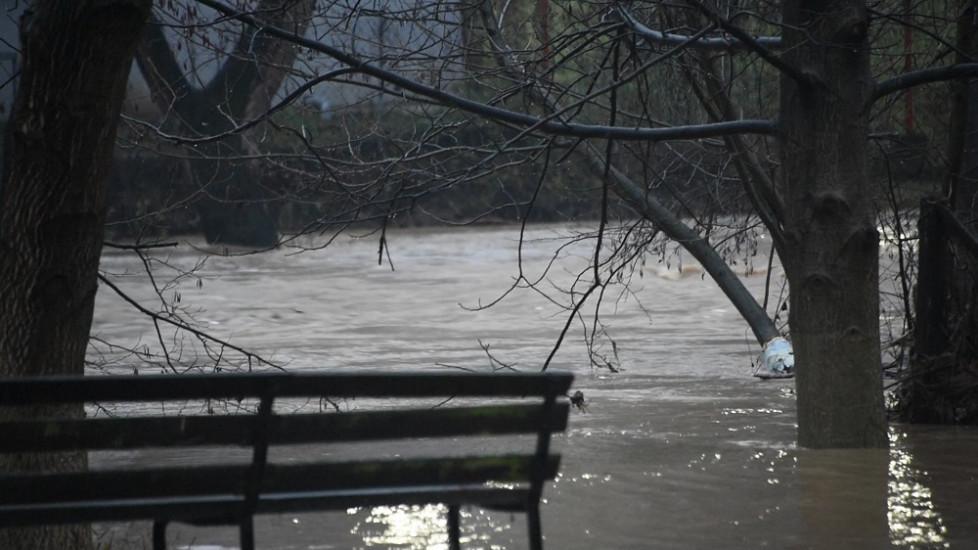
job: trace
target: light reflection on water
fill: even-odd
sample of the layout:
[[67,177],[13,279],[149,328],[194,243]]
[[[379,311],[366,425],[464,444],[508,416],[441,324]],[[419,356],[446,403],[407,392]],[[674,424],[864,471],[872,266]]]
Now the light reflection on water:
[[907,436],[895,429],[891,429],[890,437],[891,443],[888,484],[887,513],[891,542],[894,546],[910,548],[950,548],[950,543],[946,541],[947,529],[940,514],[935,508],[930,489],[924,485],[926,473],[915,467],[913,456],[910,451],[901,446],[901,441]]
[[[925,485],[927,473],[915,466],[912,452],[905,446],[906,434],[895,428],[891,430],[891,447],[887,461],[878,461],[888,467],[878,474],[886,476],[885,497],[885,515],[890,543],[893,547],[915,549],[950,548],[951,544],[946,540],[947,529],[931,498],[931,490]],[[845,515],[850,494],[844,490],[833,494],[820,492],[827,485],[832,489],[834,482],[822,476],[830,476],[838,481],[837,474],[847,468],[835,463],[840,460],[857,463],[855,492],[872,501],[874,456],[885,456],[873,451],[810,451],[780,449],[772,452],[754,451],[748,460],[760,463],[769,475],[764,481],[770,486],[798,475],[798,452],[802,454],[808,477],[820,491],[802,513],[819,528],[832,525],[840,513]],[[413,506],[384,506],[364,510],[353,508],[347,513],[358,517],[351,531],[366,547],[443,550],[447,548],[446,521],[447,508],[441,505]],[[494,536],[511,530],[511,521],[501,521],[482,510],[462,508],[462,541],[465,548],[495,550],[508,547],[493,543]],[[560,474],[553,484],[557,488],[563,484],[591,488],[613,481],[611,474],[583,472],[575,475]],[[709,466],[720,464],[724,459],[722,452],[702,453],[689,461],[687,468],[706,472]],[[776,518],[783,513],[782,506],[774,505],[760,511],[757,519]],[[646,472],[650,477],[661,478],[662,472]],[[843,477],[842,486],[855,480]],[[858,518],[850,517],[840,519],[848,523]],[[854,527],[857,531],[866,527],[865,523]],[[741,521],[733,520],[732,525],[739,526]],[[827,510],[831,517],[812,517],[825,515]],[[873,546],[873,541],[867,540],[867,547]],[[733,415],[744,412],[735,408]]]
[[[402,505],[398,506],[380,506],[364,510],[353,508],[347,510],[348,514],[359,518],[350,533],[361,539],[366,547],[395,548],[410,550],[445,550],[449,547],[446,526],[447,508],[443,505]],[[460,513],[460,544],[467,550],[503,550],[504,546],[490,543],[490,535],[509,531],[510,524],[488,516],[484,510],[476,509],[470,510],[463,508]]]
[[[370,509],[365,518],[354,526],[350,533],[360,536],[366,546],[395,546],[413,550],[431,549],[436,550],[444,550],[449,548],[444,526],[447,510],[443,505],[401,506],[381,506]],[[355,508],[347,513],[357,513]]]

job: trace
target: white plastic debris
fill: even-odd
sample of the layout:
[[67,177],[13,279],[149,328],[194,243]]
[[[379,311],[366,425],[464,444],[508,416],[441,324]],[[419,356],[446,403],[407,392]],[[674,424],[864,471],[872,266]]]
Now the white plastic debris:
[[792,344],[783,337],[775,337],[764,344],[757,371],[753,374],[758,377],[766,379],[771,378],[790,378],[794,376],[794,358]]

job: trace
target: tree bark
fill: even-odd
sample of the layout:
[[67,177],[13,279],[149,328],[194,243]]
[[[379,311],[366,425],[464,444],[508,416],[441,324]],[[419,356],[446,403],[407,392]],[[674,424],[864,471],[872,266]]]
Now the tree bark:
[[794,0],[785,3],[783,17],[786,52],[783,58],[806,78],[801,82],[784,73],[781,78],[782,174],[780,185],[785,202],[785,253],[783,259],[791,290],[789,319],[795,352],[798,411],[798,443],[806,447],[882,447],[887,445],[882,386],[879,336],[878,241],[874,203],[875,189],[867,177],[868,104],[875,86],[870,72],[867,36],[869,17],[864,1],[854,0],[821,2]]
[[[105,186],[112,157],[117,122],[136,43],[150,8],[151,0],[78,0],[70,2],[36,1],[22,20],[22,70],[6,136],[4,169],[0,183],[0,376],[21,376],[84,372],[84,360],[94,304],[105,214]],[[53,549],[92,548],[91,532],[86,526],[0,530],[0,549]],[[87,467],[84,454],[46,454],[34,455],[0,456],[0,471],[66,471]],[[42,415],[45,410],[0,409],[0,419]],[[78,415],[85,414],[79,405],[68,412]]]

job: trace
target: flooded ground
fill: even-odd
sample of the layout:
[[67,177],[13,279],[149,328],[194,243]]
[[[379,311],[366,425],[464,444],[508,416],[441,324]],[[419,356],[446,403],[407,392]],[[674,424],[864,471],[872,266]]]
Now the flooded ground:
[[[666,267],[650,260],[641,276],[632,277],[632,295],[607,299],[600,315],[615,342],[620,372],[591,368],[577,322],[550,368],[573,372],[588,404],[586,412],[572,412],[568,433],[556,442],[564,457],[559,479],[545,490],[544,531],[548,548],[835,548],[974,548],[978,534],[978,431],[893,425],[891,451],[810,451],[795,448],[793,382],[751,378],[755,349],[745,325],[717,288],[692,266],[679,273],[674,257]],[[295,369],[400,369],[491,368],[484,345],[497,360],[524,370],[537,370],[546,358],[568,314],[533,290],[520,290],[486,311],[464,309],[491,302],[507,289],[517,272],[517,227],[430,231],[399,231],[389,236],[391,265],[377,266],[378,238],[343,237],[324,250],[301,253],[289,248],[257,256],[210,257],[198,271],[162,293],[196,315],[203,328]],[[384,548],[447,548],[443,509],[435,506],[382,508],[261,518],[256,527],[259,548],[281,549]],[[160,348],[153,323],[102,286],[92,333],[101,341],[127,344],[151,353]],[[463,548],[525,548],[524,518],[470,509],[463,511]],[[160,306],[136,257],[112,251],[103,258],[103,270],[120,275],[112,279],[154,311]],[[529,232],[523,251],[524,271],[530,278],[541,273],[570,227],[548,225]],[[588,242],[568,247],[540,286],[562,304],[569,298],[556,290],[567,286],[593,253]],[[175,548],[236,548],[236,530],[173,528]],[[109,367],[122,372],[158,372],[162,367],[119,354],[100,344],[96,349],[117,361]],[[192,337],[177,338],[164,329],[163,336],[174,356],[190,362],[202,351]],[[200,253],[186,246],[155,254],[186,270],[195,265]],[[145,527],[138,525],[107,531],[116,548],[145,536]],[[758,295],[764,290],[764,269],[743,279]],[[105,456],[94,461],[143,461],[143,456]],[[157,265],[157,281],[166,280],[166,268]],[[771,277],[777,291],[781,274]],[[615,356],[608,344],[602,353]]]

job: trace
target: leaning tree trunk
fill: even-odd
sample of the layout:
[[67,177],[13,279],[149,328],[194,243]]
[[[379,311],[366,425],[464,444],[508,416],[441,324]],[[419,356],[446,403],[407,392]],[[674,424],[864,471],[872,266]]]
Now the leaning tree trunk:
[[795,352],[799,444],[808,447],[879,447],[887,444],[882,388],[879,339],[878,242],[874,206],[874,189],[867,177],[868,102],[873,91],[867,36],[869,17],[863,0],[816,2],[794,0],[784,3],[785,60],[800,72],[793,76],[783,74],[781,91],[782,163],[781,191],[786,203],[784,261],[791,291],[789,320]]
[[[22,20],[22,65],[17,95],[7,128],[4,169],[0,183],[0,376],[19,376],[64,373],[81,374],[92,317],[105,214],[105,184],[111,162],[116,126],[136,43],[150,7],[150,0],[35,1]],[[7,550],[92,548],[91,532],[86,526],[0,530],[0,548]],[[84,454],[34,455],[0,456],[0,471],[65,471],[87,467]],[[45,413],[41,410],[0,409],[0,420]],[[83,414],[79,406],[72,413]]]

